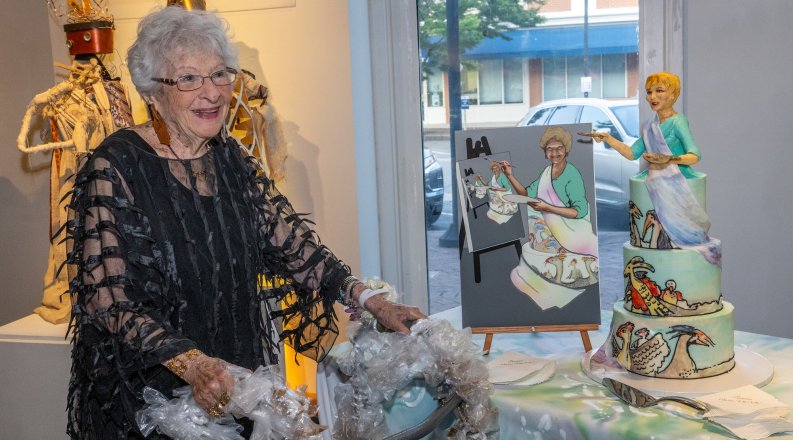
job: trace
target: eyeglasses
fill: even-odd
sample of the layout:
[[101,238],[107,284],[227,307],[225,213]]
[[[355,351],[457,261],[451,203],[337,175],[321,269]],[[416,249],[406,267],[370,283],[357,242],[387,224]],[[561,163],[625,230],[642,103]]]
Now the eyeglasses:
[[199,89],[203,86],[205,78],[209,78],[215,86],[226,86],[232,84],[235,80],[238,72],[232,68],[226,68],[213,72],[208,76],[204,76],[193,74],[182,75],[176,79],[162,78],[150,78],[153,80],[171,86],[176,86],[179,91],[191,91]]
[[548,153],[554,153],[561,152],[565,152],[566,148],[564,146],[560,146],[558,147],[548,147],[544,150]]

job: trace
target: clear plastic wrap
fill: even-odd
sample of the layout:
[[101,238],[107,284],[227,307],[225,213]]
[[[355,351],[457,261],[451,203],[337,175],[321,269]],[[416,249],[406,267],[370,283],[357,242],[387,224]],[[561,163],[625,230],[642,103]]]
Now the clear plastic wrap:
[[144,399],[148,405],[136,413],[136,420],[142,433],[147,436],[155,430],[176,440],[210,439],[215,440],[244,440],[240,433],[243,427],[236,422],[234,417],[250,419],[255,423],[250,440],[302,439],[315,439],[326,427],[313,422],[311,418],[316,415],[316,407],[305,394],[304,389],[293,390],[286,386],[284,379],[275,366],[260,367],[252,373],[248,370],[230,365],[228,370],[236,380],[229,404],[225,408],[227,415],[216,418],[210,417],[193,399],[190,387],[184,387],[174,391],[175,399],[168,400],[159,392],[148,387],[144,389]]
[[185,439],[212,440],[244,440],[240,433],[243,427],[236,423],[233,417],[229,416],[218,418],[210,417],[204,410],[199,407],[193,398],[189,387],[180,388],[174,391],[175,398],[169,400],[162,393],[149,387],[145,387],[143,391],[143,397],[147,405],[136,413],[136,421],[143,435],[147,436],[155,430],[176,440]]
[[307,439],[316,438],[327,427],[314,423],[311,418],[316,415],[317,408],[305,394],[305,387],[301,387],[296,391],[286,386],[285,381],[275,365],[267,367],[260,367],[252,373],[239,367],[231,367],[231,372],[236,381],[227,410],[231,414],[238,417],[246,417],[254,421],[254,427],[250,440],[291,439]]
[[[378,331],[373,316],[364,312],[360,320],[349,324],[347,333],[353,348],[335,357],[339,370],[350,378],[347,384],[337,387],[335,393],[337,412],[333,435],[334,439],[351,440],[381,438],[385,437],[383,403],[392,399],[395,393],[408,385],[416,378],[424,379],[428,387],[437,388],[439,398],[445,398],[457,393],[464,401],[455,411],[456,420],[446,434],[448,438],[465,439],[492,439],[498,436],[497,410],[489,400],[494,388],[488,379],[488,372],[479,348],[472,342],[470,329],[456,330],[447,320],[422,320],[414,323],[410,337],[396,333]],[[389,287],[380,280],[367,282],[367,287],[374,289]],[[390,300],[396,296],[392,290]]]

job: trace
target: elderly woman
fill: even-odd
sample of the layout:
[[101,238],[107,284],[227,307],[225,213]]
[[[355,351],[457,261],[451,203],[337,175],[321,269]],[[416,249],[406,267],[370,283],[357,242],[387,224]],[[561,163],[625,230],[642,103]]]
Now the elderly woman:
[[524,187],[513,174],[511,165],[507,162],[502,162],[502,167],[511,184],[515,193],[535,199],[527,202],[531,208],[541,213],[553,236],[566,250],[583,255],[597,255],[597,242],[589,220],[589,209],[584,182],[580,172],[567,158],[572,147],[572,135],[566,130],[560,127],[550,127],[543,132],[539,144],[550,163],[529,186]]
[[[326,353],[319,341],[337,335],[333,305],[338,300],[348,305],[357,303],[374,314],[384,326],[406,333],[405,321],[425,317],[418,309],[385,301],[350,275],[350,269],[332,254],[253,163],[242,155],[237,144],[223,129],[238,65],[235,51],[228,38],[224,23],[211,13],[168,6],[145,17],[139,26],[137,39],[129,51],[128,62],[133,82],[152,112],[152,122],[114,133],[97,149],[77,177],[71,208],[75,216],[68,233],[75,243],[68,262],[77,270],[70,287],[76,301],[73,311],[73,365],[68,399],[69,435],[81,439],[115,439],[142,438],[133,415],[142,406],[141,391],[147,385],[168,395],[176,388],[189,384],[197,402],[212,415],[221,415],[234,382],[226,367],[232,363],[249,369],[278,362],[276,334],[300,352],[317,359]],[[292,280],[285,287],[264,290],[260,276]],[[289,323],[288,331],[276,326],[275,318]]]

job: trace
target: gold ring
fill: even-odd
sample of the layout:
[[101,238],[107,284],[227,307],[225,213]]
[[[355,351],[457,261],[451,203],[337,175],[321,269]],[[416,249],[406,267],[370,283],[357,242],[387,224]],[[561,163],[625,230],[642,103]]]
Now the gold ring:
[[230,401],[230,395],[224,392],[221,396],[218,402],[207,410],[208,414],[213,417],[219,417],[224,414],[224,408]]

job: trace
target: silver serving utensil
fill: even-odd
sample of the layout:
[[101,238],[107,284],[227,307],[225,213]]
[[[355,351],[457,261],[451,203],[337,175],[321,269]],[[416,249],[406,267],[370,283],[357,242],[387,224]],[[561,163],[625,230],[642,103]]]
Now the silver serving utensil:
[[617,396],[624,402],[634,407],[645,408],[655,405],[664,401],[671,401],[683,404],[691,407],[701,412],[706,412],[711,408],[706,403],[680,396],[669,396],[656,398],[638,389],[626,384],[610,378],[604,378],[602,382],[604,386]]

